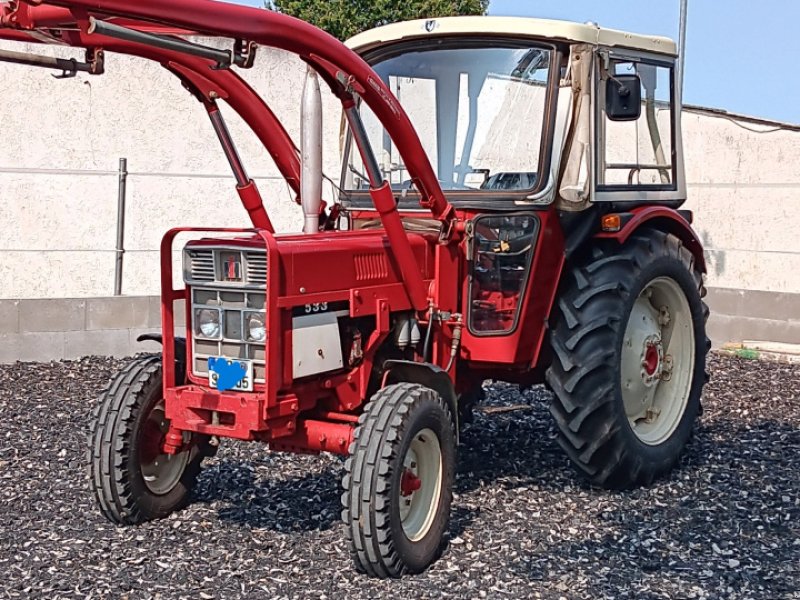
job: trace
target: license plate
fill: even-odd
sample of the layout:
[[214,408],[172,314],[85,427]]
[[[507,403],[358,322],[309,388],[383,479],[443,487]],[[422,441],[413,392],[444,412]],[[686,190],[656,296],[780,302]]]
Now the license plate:
[[[223,357],[214,357],[218,360],[225,361],[230,368],[235,364],[240,365],[245,371],[244,377],[237,382],[232,389],[236,391],[249,392],[253,391],[253,364],[251,360],[235,359],[226,359]],[[213,388],[218,388],[218,385],[220,376],[218,372],[214,370],[209,370],[209,385]]]

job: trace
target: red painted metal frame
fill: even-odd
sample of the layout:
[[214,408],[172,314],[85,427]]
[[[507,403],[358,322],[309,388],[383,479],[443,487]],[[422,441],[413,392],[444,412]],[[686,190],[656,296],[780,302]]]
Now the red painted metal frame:
[[[352,259],[357,256],[374,256],[379,249],[386,250],[386,236],[384,231],[323,233],[316,235],[285,235],[277,237],[265,230],[178,228],[166,233],[161,246],[162,292],[162,328],[164,332],[164,391],[167,415],[176,431],[189,431],[210,435],[269,442],[273,448],[291,450],[345,452],[349,446],[354,415],[345,413],[358,408],[364,403],[378,351],[390,332],[390,313],[413,309],[400,281],[402,276],[398,266],[389,261],[384,272],[371,276],[386,283],[379,285],[359,284],[359,275]],[[190,289],[173,289],[172,259],[176,235],[187,233],[244,234],[225,242],[209,238],[200,240],[199,245],[233,244],[244,248],[265,248],[267,269],[266,296],[267,338],[265,344],[266,384],[256,384],[253,393],[221,392],[208,388],[207,381],[192,374],[193,368]],[[297,382],[292,377],[292,345],[291,308],[322,299],[328,301],[347,300],[353,318],[375,316],[376,328],[363,345],[363,361],[346,371]],[[175,380],[173,303],[182,300],[187,306],[187,383],[181,386]],[[414,261],[425,278],[425,287],[432,287],[431,248],[445,248],[422,236],[412,235]],[[326,255],[342,267],[338,270],[319,268],[319,256]],[[456,273],[449,275],[454,282]]]
[[622,244],[626,242],[630,235],[644,225],[652,226],[660,230],[673,234],[681,240],[694,256],[696,265],[700,268],[701,272],[706,273],[707,269],[702,243],[690,224],[681,215],[677,210],[663,206],[643,206],[629,210],[633,215],[618,232],[604,232],[594,236],[599,239],[613,239]]
[[[280,407],[276,401],[281,382],[281,344],[280,333],[282,329],[277,299],[280,288],[279,254],[274,236],[266,230],[245,230],[229,228],[183,228],[169,230],[161,242],[161,302],[163,349],[163,388],[165,397],[166,416],[184,429],[210,435],[218,435],[250,440],[255,439],[256,433],[266,431],[270,411]],[[200,232],[222,234],[249,233],[257,238],[266,252],[267,266],[266,298],[265,303],[268,335],[265,344],[266,383],[253,393],[219,392],[192,383],[190,378],[189,385],[178,386],[175,378],[174,319],[174,302],[180,300],[186,302],[187,350],[187,374],[192,372],[192,342],[190,288],[178,289],[173,288],[172,258],[174,241],[178,234]],[[200,411],[231,414],[236,416],[233,424],[212,424]],[[284,424],[293,421],[300,408],[296,406],[290,415],[272,415],[278,417],[289,417]]]

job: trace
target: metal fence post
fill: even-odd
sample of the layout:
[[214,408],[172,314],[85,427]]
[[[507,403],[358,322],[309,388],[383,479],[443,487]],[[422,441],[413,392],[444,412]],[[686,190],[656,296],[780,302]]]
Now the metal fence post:
[[118,194],[117,215],[116,238],[116,247],[115,251],[116,255],[115,270],[114,295],[118,296],[122,294],[123,260],[124,252],[125,206],[126,208],[126,188],[128,172],[126,158],[120,158],[119,162],[118,179]]

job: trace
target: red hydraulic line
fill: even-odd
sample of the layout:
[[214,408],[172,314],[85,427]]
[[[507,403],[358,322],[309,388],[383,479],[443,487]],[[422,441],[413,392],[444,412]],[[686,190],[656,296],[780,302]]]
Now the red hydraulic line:
[[275,232],[274,228],[263,205],[262,199],[255,182],[250,180],[244,185],[237,185],[237,192],[239,195],[242,203],[249,215],[254,226],[258,228],[264,229],[271,233]]
[[374,205],[381,218],[385,230],[402,275],[402,281],[414,309],[421,312],[427,308],[428,304],[426,290],[419,266],[415,258],[401,219],[394,196],[389,183],[385,182],[380,188],[369,190]]

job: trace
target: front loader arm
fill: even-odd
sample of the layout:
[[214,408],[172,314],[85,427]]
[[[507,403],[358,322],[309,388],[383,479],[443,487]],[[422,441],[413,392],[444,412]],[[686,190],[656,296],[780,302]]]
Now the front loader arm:
[[364,60],[332,36],[301,20],[271,11],[231,5],[210,0],[172,0],[167,3],[154,0],[57,0],[48,4],[67,6],[74,10],[111,14],[185,28],[202,33],[249,40],[295,53],[314,65],[319,70],[325,70],[324,63],[334,66],[346,83],[343,87],[352,86],[386,126],[388,132],[400,147],[400,152],[409,170],[417,176],[425,201],[436,218],[447,219],[452,213],[411,122],[389,89]]
[[301,20],[268,10],[258,9],[209,0],[172,0],[168,3],[154,0],[55,0],[49,3],[38,0],[15,0],[10,2],[0,2],[0,23],[3,27],[31,31],[36,38],[39,30],[73,25],[79,28],[83,37],[82,43],[98,44],[97,34],[90,34],[90,17],[116,25],[124,24],[143,32],[196,33],[248,41],[285,50],[298,55],[324,74],[329,84],[331,73],[339,83],[339,89],[332,90],[340,97],[345,98],[358,94],[376,114],[398,145],[404,162],[413,174],[423,196],[423,202],[437,219],[449,222],[454,218],[452,206],[446,200],[433,170],[410,121],[391,91],[363,59],[332,36]]

